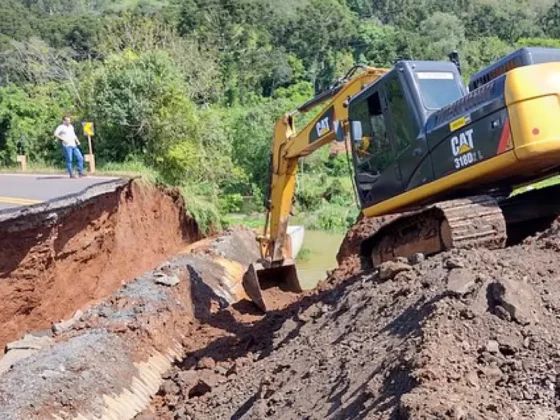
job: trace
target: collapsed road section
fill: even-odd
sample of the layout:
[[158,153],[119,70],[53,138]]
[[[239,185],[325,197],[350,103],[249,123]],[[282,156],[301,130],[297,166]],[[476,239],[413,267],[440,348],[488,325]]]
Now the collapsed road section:
[[[163,381],[163,374],[182,360],[186,352],[198,351],[218,340],[234,339],[238,334],[247,333],[254,322],[262,317],[244,297],[242,283],[243,267],[250,263],[257,253],[255,234],[250,230],[238,228],[225,232],[220,238],[203,240],[148,273],[133,280],[99,303],[79,311],[70,318],[54,325],[51,332],[38,331],[8,344],[5,356],[0,361],[0,419],[39,418],[89,418],[126,419],[133,417],[147,407]],[[265,291],[266,297],[280,309],[298,298],[290,293],[276,297],[274,291]],[[229,254],[230,259],[225,260],[220,256]]]
[[196,223],[186,215],[182,198],[174,191],[164,191],[128,180],[116,180],[93,186],[80,193],[67,196],[39,205],[0,212],[0,342],[2,346],[25,331],[49,328],[52,322],[69,316],[87,304],[108,296],[126,282],[142,274],[176,253],[187,244],[201,238]]

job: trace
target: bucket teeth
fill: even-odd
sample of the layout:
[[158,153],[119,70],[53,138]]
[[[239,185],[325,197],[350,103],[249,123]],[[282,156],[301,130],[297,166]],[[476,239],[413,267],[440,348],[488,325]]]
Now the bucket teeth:
[[246,272],[243,277],[243,286],[246,292],[249,297],[262,311],[266,312],[267,310],[266,305],[259,282],[257,270],[263,268],[256,264],[250,264]]

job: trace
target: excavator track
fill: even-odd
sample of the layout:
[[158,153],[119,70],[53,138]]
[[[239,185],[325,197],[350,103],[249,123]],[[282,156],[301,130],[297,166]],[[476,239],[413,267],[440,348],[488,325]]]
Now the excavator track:
[[487,195],[444,201],[406,212],[384,216],[361,219],[345,240],[338,256],[339,262],[350,252],[359,248],[359,253],[375,265],[399,257],[409,257],[417,253],[430,255],[454,248],[473,248],[480,247],[493,249],[505,247],[507,238],[506,222],[497,200]]

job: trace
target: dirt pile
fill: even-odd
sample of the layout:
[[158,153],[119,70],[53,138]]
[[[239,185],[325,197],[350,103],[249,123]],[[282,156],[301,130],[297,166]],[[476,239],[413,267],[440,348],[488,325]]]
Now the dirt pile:
[[89,303],[108,296],[123,284],[144,273],[176,253],[188,243],[200,238],[196,223],[185,215],[183,199],[177,193],[140,185],[136,182],[122,182],[110,191],[97,193],[93,190],[84,195],[64,199],[64,205],[49,203],[37,213],[17,215],[0,219],[0,299],[3,303],[0,309],[0,346],[28,331],[50,327],[52,322],[71,316],[76,310]]
[[189,354],[169,375],[150,411],[142,417],[186,419],[338,418],[413,419],[453,418],[458,419],[555,419],[559,417],[560,331],[560,223],[517,246],[497,251],[477,250],[452,251],[424,260],[388,262],[377,271],[364,272],[340,283],[341,271],[322,290],[284,308],[244,323],[232,311],[216,313],[214,325],[219,328],[221,320],[230,333]]

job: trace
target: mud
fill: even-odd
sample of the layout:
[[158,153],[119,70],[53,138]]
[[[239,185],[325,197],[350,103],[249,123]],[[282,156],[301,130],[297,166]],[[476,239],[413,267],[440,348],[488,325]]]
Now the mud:
[[187,244],[200,238],[196,223],[186,216],[183,202],[178,193],[140,185],[136,182],[121,182],[92,188],[80,195],[14,212],[3,212],[0,217],[0,299],[3,303],[0,308],[0,346],[32,330],[49,328],[52,322],[69,317],[77,310],[106,297],[129,281],[151,269],[176,253]]
[[246,322],[233,310],[213,314],[214,325],[230,332],[200,348],[187,350],[186,358],[170,372],[151,408],[141,418],[186,419],[341,418],[404,419],[555,419],[559,418],[560,330],[560,225],[557,221],[550,229],[510,248],[492,251],[479,249],[451,251],[427,259],[415,258],[415,264],[404,260],[386,263],[377,270],[363,271],[351,247],[342,248],[340,268],[316,292],[308,294],[298,301]]

